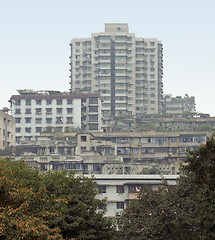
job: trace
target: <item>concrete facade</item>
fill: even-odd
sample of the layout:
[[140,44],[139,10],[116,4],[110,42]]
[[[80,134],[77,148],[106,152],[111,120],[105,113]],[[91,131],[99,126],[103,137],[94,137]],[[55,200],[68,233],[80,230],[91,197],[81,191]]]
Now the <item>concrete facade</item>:
[[25,141],[32,141],[43,132],[69,132],[75,129],[82,129],[88,131],[101,131],[101,99],[99,95],[94,93],[83,94],[85,93],[77,94],[62,93],[57,91],[43,91],[23,90],[19,90],[20,95],[14,95],[10,98],[12,115],[15,119],[16,125],[16,142]]
[[139,118],[146,114],[157,114],[162,112],[162,107],[163,85],[162,81],[163,69],[163,48],[161,43],[158,39],[152,38],[136,38],[134,33],[129,33],[128,25],[124,23],[107,23],[105,26],[105,32],[97,33],[92,33],[91,38],[74,38],[71,42],[71,70],[71,92],[96,92],[100,93],[104,100],[102,107],[102,112],[103,116],[127,115],[132,115]]
[[15,122],[14,118],[2,110],[0,110],[0,149],[5,149],[3,148],[14,146],[15,144]]

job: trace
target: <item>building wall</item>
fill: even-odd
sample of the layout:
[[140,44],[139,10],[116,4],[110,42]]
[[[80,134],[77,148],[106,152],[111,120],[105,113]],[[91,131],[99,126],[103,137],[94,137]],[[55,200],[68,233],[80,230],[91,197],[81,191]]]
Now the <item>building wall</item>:
[[[13,95],[10,100],[11,104],[12,115],[14,116],[16,123],[16,142],[18,143],[21,141],[31,141],[35,140],[37,136],[39,136],[41,132],[47,131],[52,132],[66,132],[74,130],[75,127],[80,129],[84,126],[87,131],[101,131],[101,99],[98,94],[65,94],[61,93],[57,94],[50,94],[47,92],[26,92],[25,90],[24,94],[17,95]],[[85,109],[86,117],[87,118],[83,119],[83,99],[85,99],[86,104]],[[92,114],[97,116],[95,120],[91,121],[88,116]],[[96,104],[91,104],[89,99],[98,99]],[[92,107],[96,108],[95,110],[89,111]]]
[[15,121],[13,117],[1,110],[0,111],[0,149],[4,149],[6,147],[14,146],[15,144]]
[[162,107],[162,103],[163,87],[162,83],[163,67],[163,50],[161,42],[157,39],[136,38],[134,33],[129,33],[128,24],[105,24],[105,32],[99,33],[92,33],[91,38],[81,39],[74,38],[71,42],[71,92],[84,91],[88,91],[99,92],[102,96],[104,100],[102,107],[103,116],[110,116],[126,114],[136,116],[139,118],[146,114],[150,114],[161,113]]

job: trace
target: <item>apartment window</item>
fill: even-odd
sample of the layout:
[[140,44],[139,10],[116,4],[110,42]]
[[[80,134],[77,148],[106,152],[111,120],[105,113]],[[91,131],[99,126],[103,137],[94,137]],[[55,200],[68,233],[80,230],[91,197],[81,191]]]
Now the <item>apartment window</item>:
[[25,128],[25,132],[27,133],[31,133],[31,128]]
[[31,108],[27,108],[26,110],[25,108],[25,114],[31,114]]
[[63,122],[63,118],[61,117],[56,117],[56,123],[58,124],[62,124]]
[[98,112],[98,106],[89,106],[89,112]]
[[24,137],[26,141],[31,141],[32,137],[33,136],[26,136]]
[[16,105],[21,105],[21,100],[15,100],[14,103]]
[[25,118],[25,123],[31,123],[31,118]]
[[89,115],[89,122],[98,122],[98,115]]
[[21,123],[21,118],[15,118],[15,123]]
[[87,136],[81,136],[81,140],[82,142],[86,142],[87,140]]
[[72,114],[73,112],[73,108],[67,108],[67,114]]
[[56,126],[55,131],[58,133],[62,132],[63,128],[61,127],[57,127]]
[[69,105],[73,104],[73,100],[72,99],[68,99],[67,102],[68,106]]
[[116,193],[124,193],[124,186],[123,185],[120,185],[116,186]]
[[124,202],[117,202],[116,204],[116,208],[119,209],[124,209]]
[[52,114],[52,108],[46,108],[46,114]]
[[57,109],[57,114],[62,114],[63,110],[62,108],[57,108],[56,111]]
[[46,105],[51,105],[52,104],[52,100],[48,99],[46,101]]
[[52,124],[52,118],[46,118],[46,124]]
[[25,103],[27,105],[31,105],[31,100],[26,100]]
[[73,117],[67,117],[67,123],[73,123]]
[[150,42],[150,46],[154,46],[155,44],[155,42]]
[[98,130],[98,124],[89,124],[89,130]]
[[41,124],[42,120],[42,118],[36,118],[36,122],[35,120],[36,124]]
[[106,193],[106,185],[98,185],[98,189],[99,193]]
[[89,100],[89,104],[98,104],[98,97],[90,97]]
[[20,133],[21,132],[21,128],[19,127],[20,128],[16,128],[15,131],[16,133]]
[[21,114],[21,109],[15,109],[15,114]]
[[16,136],[15,139],[16,143],[20,143],[21,137],[22,136]]
[[62,105],[62,100],[57,100],[57,105]]
[[42,108],[36,108],[35,111],[36,111],[36,115],[38,115],[42,114]]
[[42,100],[36,100],[36,105],[41,105]]
[[106,204],[102,203],[103,204],[99,205],[98,209],[99,207],[99,210],[106,210],[107,206]]
[[35,131],[36,129],[36,133],[41,133],[42,131],[42,127],[36,127]]

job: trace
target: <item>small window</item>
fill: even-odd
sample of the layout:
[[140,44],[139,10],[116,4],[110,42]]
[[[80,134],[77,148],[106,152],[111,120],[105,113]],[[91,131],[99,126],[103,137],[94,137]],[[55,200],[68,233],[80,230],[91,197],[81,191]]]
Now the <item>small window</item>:
[[72,105],[73,104],[73,100],[72,99],[68,99],[67,102],[68,105]]
[[25,122],[27,123],[31,123],[31,118],[25,118]]
[[46,124],[52,124],[52,118],[46,118]]
[[36,118],[36,124],[41,124],[42,120],[42,118]]
[[40,108],[36,108],[35,111],[36,111],[36,115],[38,115],[42,114],[42,109]]
[[25,128],[25,132],[27,133],[31,133],[31,128]]
[[42,127],[36,127],[36,133],[41,133],[42,131]]
[[26,105],[31,105],[31,100],[26,100],[26,104],[25,102]]
[[15,114],[21,114],[21,109],[15,109]]
[[89,104],[98,104],[98,97],[90,97],[89,100]]
[[21,123],[21,118],[15,118],[15,123]]
[[46,101],[46,105],[51,105],[52,104],[52,100],[51,99],[47,99]]
[[20,133],[21,132],[21,128],[17,128],[15,129],[16,133]]
[[119,193],[124,193],[124,186],[123,185],[119,185],[117,186],[116,187],[116,192]]
[[100,193],[106,193],[106,185],[98,185],[99,194]]
[[124,209],[124,202],[117,202],[116,207],[118,209]]
[[46,114],[52,114],[52,108],[46,108]]
[[63,110],[62,108],[57,108],[56,111],[57,109],[57,114],[62,114]]
[[36,100],[36,105],[41,105],[42,101],[43,100]]
[[82,142],[86,142],[87,140],[87,136],[81,136],[81,140]]
[[25,114],[31,114],[31,110],[32,109],[28,108],[25,110]]
[[103,204],[99,205],[98,209],[99,207],[99,210],[106,210],[107,206],[106,204],[102,203]]
[[67,114],[72,114],[73,112],[73,108],[67,108]]
[[62,100],[57,100],[57,105],[62,105]]

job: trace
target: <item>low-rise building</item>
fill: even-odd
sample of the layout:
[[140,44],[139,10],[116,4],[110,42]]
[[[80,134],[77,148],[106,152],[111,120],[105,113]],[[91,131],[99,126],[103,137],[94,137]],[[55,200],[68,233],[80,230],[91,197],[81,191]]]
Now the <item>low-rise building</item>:
[[20,141],[30,141],[34,140],[43,132],[67,132],[74,131],[74,129],[82,129],[86,131],[101,131],[101,99],[99,94],[93,93],[82,93],[78,94],[64,93],[57,91],[43,91],[23,90],[19,90],[20,95],[13,95],[10,99],[12,115],[15,119],[16,127],[16,143],[20,143]]
[[2,110],[0,110],[0,149],[5,149],[3,148],[14,146],[15,144],[15,121],[13,117],[11,116],[6,112]]
[[140,191],[142,187],[148,187],[153,190],[157,190],[160,186],[164,185],[164,179],[170,186],[174,186],[179,175],[166,175],[162,176],[158,175],[94,175],[93,177],[97,184],[99,189],[99,194],[97,195],[98,199],[107,199],[105,204],[100,207],[101,210],[106,210],[106,217],[117,217],[121,215],[123,211],[128,205],[129,201],[131,201],[137,198],[137,195]]

